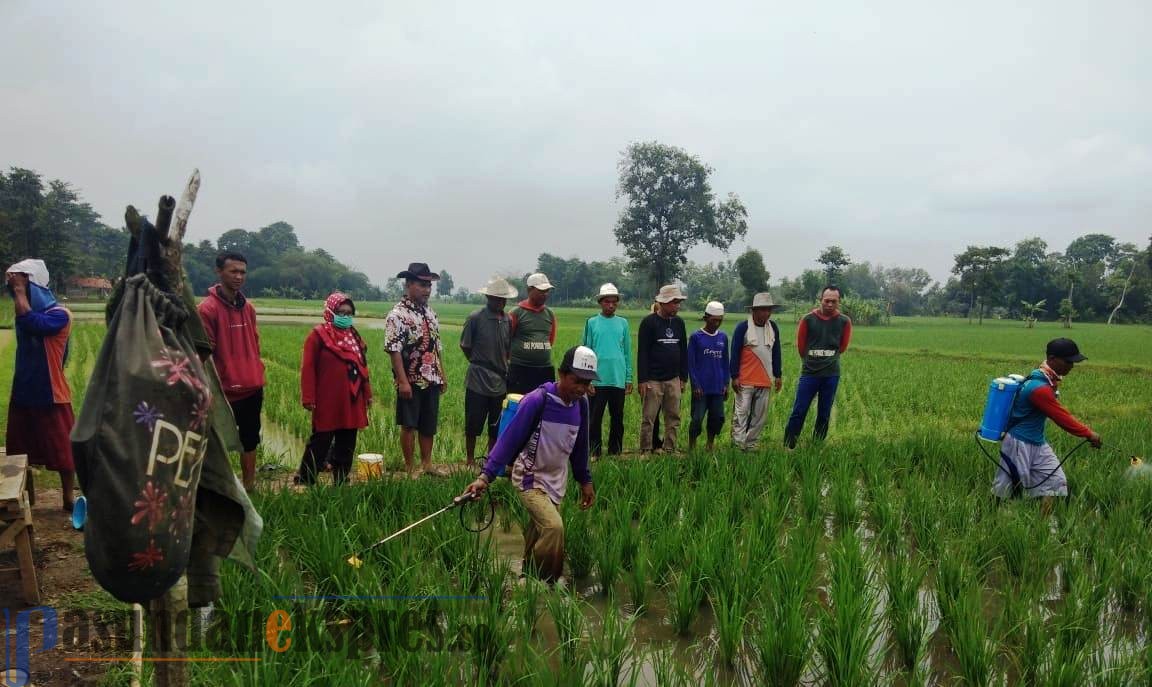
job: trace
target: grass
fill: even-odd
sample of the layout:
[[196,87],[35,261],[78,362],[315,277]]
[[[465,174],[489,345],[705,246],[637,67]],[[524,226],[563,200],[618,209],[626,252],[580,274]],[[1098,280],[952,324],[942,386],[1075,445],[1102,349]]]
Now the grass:
[[[1034,331],[1002,321],[975,328],[954,320],[896,320],[891,328],[857,328],[827,443],[787,453],[778,445],[796,376],[795,354],[785,355],[785,391],[772,403],[761,451],[736,454],[723,433],[715,453],[649,460],[605,460],[593,465],[598,504],[580,512],[571,493],[563,504],[570,591],[516,585],[510,570],[522,553],[501,531],[527,516],[506,481],[494,487],[500,505],[493,529],[481,536],[463,532],[453,515],[439,518],[376,550],[357,571],[343,563],[346,556],[445,504],[470,476],[320,487],[301,493],[263,489],[254,498],[265,522],[256,575],[236,566],[224,567],[220,633],[227,651],[251,653],[252,628],[239,613],[267,613],[288,603],[301,620],[341,624],[362,656],[356,659],[294,649],[281,655],[259,646],[260,672],[209,663],[194,670],[194,684],[493,684],[634,682],[641,662],[660,684],[716,684],[719,663],[757,684],[986,684],[1003,679],[1022,684],[1149,684],[1152,596],[1145,533],[1152,520],[1149,486],[1122,480],[1127,463],[1109,453],[1083,450],[1065,466],[1077,497],[1045,519],[1033,503],[1012,502],[996,508],[986,494],[994,470],[971,445],[988,377],[1034,366],[1046,340],[1069,332],[1042,325]],[[1147,408],[1152,406],[1152,359],[1142,355],[1150,328],[1084,326],[1070,332],[1091,359],[1067,378],[1062,399],[1112,444],[1147,455]],[[268,373],[265,414],[284,439],[263,458],[295,465],[311,425],[298,400],[299,350],[310,324],[266,324],[260,329]],[[369,343],[375,395],[371,425],[359,434],[358,451],[383,453],[392,468],[401,463],[379,321],[388,304],[361,304],[361,328]],[[463,459],[463,359],[456,348],[458,327],[471,307],[437,305],[443,323],[449,380],[434,454],[439,463]],[[468,627],[486,627],[464,650],[405,651],[389,613],[438,617],[448,638],[470,638]],[[67,373],[80,387],[99,347],[102,325],[79,324]],[[558,349],[577,343],[587,310],[558,309]],[[393,599],[289,602],[274,597],[327,594]],[[626,427],[638,427],[640,405],[634,396],[626,403]],[[1049,427],[1054,447],[1061,455],[1076,443]],[[787,314],[780,323],[785,345],[791,351],[794,324]],[[96,609],[107,599],[79,597],[69,602]],[[256,301],[262,313],[299,304]],[[0,345],[0,365],[11,365],[14,347]],[[940,632],[933,633],[932,597],[940,608]],[[302,314],[319,319],[319,303],[305,303]],[[628,431],[624,450],[636,450],[636,432]],[[644,313],[625,312],[634,329]],[[0,376],[0,394],[6,394],[12,379]]]

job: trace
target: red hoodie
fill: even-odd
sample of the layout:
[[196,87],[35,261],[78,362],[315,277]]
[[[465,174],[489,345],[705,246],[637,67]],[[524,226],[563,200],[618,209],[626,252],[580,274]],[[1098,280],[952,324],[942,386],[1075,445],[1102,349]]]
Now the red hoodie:
[[251,396],[264,387],[265,383],[264,365],[260,357],[259,339],[254,308],[239,292],[236,304],[226,301],[220,293],[218,285],[210,288],[207,297],[197,306],[199,314],[213,347],[213,358],[227,399],[232,402]]

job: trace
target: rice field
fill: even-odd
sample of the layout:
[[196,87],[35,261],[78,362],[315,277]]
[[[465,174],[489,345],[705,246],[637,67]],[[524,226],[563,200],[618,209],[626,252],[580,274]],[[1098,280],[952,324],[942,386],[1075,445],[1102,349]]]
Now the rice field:
[[[1152,328],[1059,325],[988,321],[982,328],[955,320],[895,320],[891,327],[857,328],[845,366],[829,441],[787,452],[779,445],[800,365],[794,353],[794,313],[780,319],[786,353],[784,392],[773,401],[762,450],[751,455],[733,452],[723,437],[716,452],[641,460],[626,456],[593,464],[598,502],[586,513],[565,501],[569,586],[556,590],[517,580],[525,515],[506,480],[495,485],[495,521],[484,533],[471,533],[452,511],[367,554],[358,570],[345,563],[348,556],[450,501],[471,476],[386,480],[300,492],[268,482],[254,499],[266,522],[257,575],[232,564],[224,570],[224,598],[217,604],[211,656],[257,657],[259,663],[193,663],[195,684],[340,685],[401,684],[738,685],[1115,685],[1152,684],[1152,553],[1147,533],[1152,520],[1152,480],[1126,480],[1127,452],[1147,454],[1152,394]],[[1074,495],[1045,519],[1033,502],[996,504],[987,492],[994,470],[973,441],[989,377],[1033,369],[1050,337],[1075,337],[1090,361],[1078,366],[1063,386],[1063,402],[1122,451],[1082,449],[1065,465]],[[265,416],[277,438],[263,448],[263,462],[295,466],[310,426],[298,399],[298,360],[308,324],[264,325],[260,333],[268,367]],[[463,358],[456,345],[466,305],[440,309],[450,381],[433,460],[443,464],[463,461]],[[383,453],[393,467],[400,465],[387,360],[371,317],[357,321],[369,342],[376,395],[372,426],[360,434],[359,450]],[[281,608],[294,622],[291,647],[277,652],[265,640],[265,620]],[[576,344],[589,311],[559,310],[559,348]],[[626,453],[638,446],[639,402],[627,404]],[[1079,442],[1049,425],[1049,436],[1061,456]],[[77,350],[98,346],[99,325],[84,325]],[[462,512],[470,526],[482,509],[471,505]],[[634,330],[644,313],[626,312]],[[303,310],[319,320],[319,303]]]

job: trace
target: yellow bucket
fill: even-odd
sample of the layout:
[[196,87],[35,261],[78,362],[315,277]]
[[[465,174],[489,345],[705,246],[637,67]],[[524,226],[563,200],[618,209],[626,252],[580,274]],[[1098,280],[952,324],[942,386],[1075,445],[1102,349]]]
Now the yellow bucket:
[[378,479],[382,477],[383,473],[383,455],[375,453],[365,453],[358,456],[356,471],[356,477],[358,481],[365,481],[371,479]]

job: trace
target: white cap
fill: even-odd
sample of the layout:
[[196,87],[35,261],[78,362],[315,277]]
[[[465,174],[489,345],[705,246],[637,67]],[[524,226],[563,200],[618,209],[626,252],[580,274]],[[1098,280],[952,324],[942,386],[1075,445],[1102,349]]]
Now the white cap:
[[561,371],[573,374],[582,379],[595,381],[599,379],[597,372],[597,356],[591,348],[584,346],[576,346],[566,352],[560,367]]
[[9,267],[6,272],[9,273],[20,273],[28,275],[29,281],[42,287],[47,288],[49,283],[49,273],[44,261],[37,259],[25,259]]
[[606,297],[613,296],[619,298],[620,294],[616,286],[611,283],[605,283],[600,287],[597,299],[599,301]]
[[707,303],[704,311],[706,316],[717,316],[721,317],[724,316],[725,312],[723,303],[716,301],[711,301]]
[[543,273],[535,273],[528,276],[526,283],[527,287],[531,288],[535,288],[542,291],[548,291],[555,287],[550,283],[547,276]]

